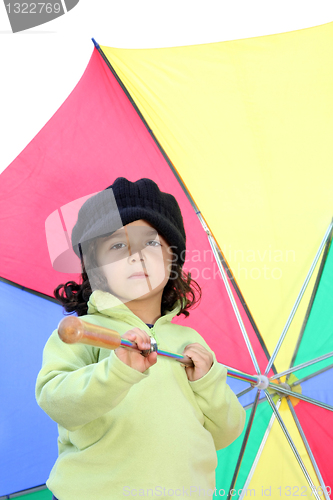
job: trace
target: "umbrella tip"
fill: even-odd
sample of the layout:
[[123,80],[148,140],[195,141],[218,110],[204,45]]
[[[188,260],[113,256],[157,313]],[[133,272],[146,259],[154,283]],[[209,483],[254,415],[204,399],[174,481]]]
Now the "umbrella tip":
[[99,49],[99,45],[93,37],[92,40],[96,48]]

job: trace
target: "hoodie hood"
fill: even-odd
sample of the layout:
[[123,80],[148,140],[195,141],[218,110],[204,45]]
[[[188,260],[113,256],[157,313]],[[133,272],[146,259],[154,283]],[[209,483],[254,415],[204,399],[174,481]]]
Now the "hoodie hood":
[[[101,314],[110,317],[128,322],[131,322],[131,319],[138,318],[128,307],[115,296],[110,293],[99,290],[95,290],[91,295],[88,302],[88,314]],[[177,301],[173,309],[162,316],[158,319],[159,323],[166,322],[170,322],[178,314],[181,309],[181,305],[180,301]]]

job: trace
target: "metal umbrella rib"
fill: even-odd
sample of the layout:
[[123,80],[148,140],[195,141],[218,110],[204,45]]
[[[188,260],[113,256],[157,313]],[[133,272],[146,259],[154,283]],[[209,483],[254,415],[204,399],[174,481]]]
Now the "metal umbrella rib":
[[[256,335],[263,350],[268,360],[270,359],[270,355],[267,347],[262,336],[254,319],[237,284],[237,282],[224,256],[223,255],[221,250],[215,240],[215,244],[219,260],[221,263],[239,299]],[[272,370],[276,375],[277,371],[273,363]]]
[[[295,361],[304,333],[310,314],[315,298],[323,272],[325,266],[326,260],[330,246],[332,240],[333,228],[332,228],[328,237],[326,243],[321,262],[319,270],[317,275],[316,280],[311,296],[302,326],[299,336],[297,340],[292,358],[290,363],[290,367],[292,367]],[[288,376],[287,379],[288,382]]]
[[287,389],[277,384],[274,384],[270,383],[269,386],[270,388],[275,389],[277,393],[282,393],[286,395],[291,396],[309,403],[311,403],[327,410],[333,411],[333,407],[332,406],[309,397],[300,394]]
[[[274,413],[273,413],[267,427],[259,448],[251,468],[245,482],[243,486],[241,495],[239,496],[239,500],[243,500],[243,499],[251,480],[258,463],[265,445],[269,434],[271,430],[276,417]],[[277,403],[277,409],[279,408],[281,403],[281,398]],[[261,400],[266,402],[266,399]],[[262,401],[259,401],[259,405],[260,403]]]
[[266,368],[265,373],[266,374],[268,373],[277,355],[293,319],[310,280],[320,256],[325,245],[331,233],[333,227],[333,223],[331,222],[326,232],[319,248],[313,261],[309,271],[306,277],[299,294],[295,302],[292,310],[287,321],[279,339],[269,362]]
[[320,374],[333,368],[333,364],[331,364],[309,375],[308,375],[301,379],[296,380],[296,381],[291,384],[290,383],[290,387],[293,387],[302,383],[316,376],[320,375]]
[[274,380],[275,379],[294,372],[311,365],[317,363],[330,357],[333,357],[333,352],[329,352],[329,353],[323,355],[312,360],[303,363],[294,367],[292,367],[271,377],[270,376],[270,380]]
[[217,249],[218,248],[214,238],[213,237],[201,214],[197,214],[208,237],[213,253],[224,283],[226,289],[241,331],[255,368],[258,374],[260,374],[260,369],[252,347],[247,333],[242,319],[233,295],[230,287],[226,273],[220,261]]
[[237,394],[236,393],[237,398],[239,398],[244,395],[253,390],[254,388],[255,387],[251,386],[246,389]]
[[[246,410],[253,407],[254,403],[254,400],[253,402],[248,404],[249,405],[244,406],[244,410]],[[260,398],[262,399],[259,399],[258,405],[262,404],[262,403],[266,402],[266,399],[264,398]]]
[[317,500],[321,500],[318,494],[314,484],[304,464],[294,443],[282,419],[280,414],[275,405],[272,398],[267,390],[265,390],[266,397],[272,409],[291,448],[302,471],[311,489],[314,496]]
[[293,417],[305,447],[307,451],[313,467],[317,475],[320,484],[323,490],[323,494],[324,494],[326,500],[330,500],[329,499],[325,485],[318,466],[316,462],[311,449],[309,445],[303,430],[300,423],[293,406],[291,401],[290,401],[289,397],[286,397],[288,405]]
[[227,500],[230,500],[231,496],[231,491],[234,487],[236,483],[240,468],[248,441],[249,435],[252,427],[255,414],[258,404],[261,390],[258,390],[255,399],[249,420],[244,437],[241,448],[236,465],[234,473],[229,490]]

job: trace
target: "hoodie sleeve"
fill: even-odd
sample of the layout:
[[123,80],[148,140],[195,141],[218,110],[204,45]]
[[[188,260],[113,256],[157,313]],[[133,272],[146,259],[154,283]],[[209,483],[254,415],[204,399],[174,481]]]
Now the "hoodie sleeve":
[[226,367],[220,364],[214,359],[213,365],[207,374],[203,377],[195,381],[189,381],[197,402],[204,415],[204,426],[212,435],[217,450],[224,448],[231,444],[242,433],[245,422],[245,411],[235,395],[226,382],[227,372]]
[[212,435],[217,450],[224,448],[231,444],[242,432],[245,424],[246,412],[229,386],[226,381],[227,377],[227,368],[223,365],[217,362],[215,354],[200,335],[195,330],[191,330],[194,335],[193,342],[198,342],[204,347],[212,353],[214,362],[207,374],[195,381],[188,381],[193,392],[197,402],[204,416],[204,426]]
[[42,367],[37,378],[35,392],[37,403],[53,420],[68,430],[72,431],[100,417],[120,403],[127,394],[133,385],[149,376],[149,369],[142,373],[130,367],[121,361],[112,350],[107,358],[97,362],[99,349],[81,344],[66,344],[60,340],[56,329],[47,342],[44,349]]

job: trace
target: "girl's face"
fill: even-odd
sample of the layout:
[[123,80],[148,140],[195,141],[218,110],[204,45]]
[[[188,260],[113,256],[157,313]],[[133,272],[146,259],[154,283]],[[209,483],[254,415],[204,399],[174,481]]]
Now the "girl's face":
[[100,239],[97,245],[96,256],[99,268],[106,277],[111,293],[119,298],[123,303],[142,298],[146,299],[163,293],[164,288],[169,279],[173,257],[171,249],[164,238],[158,234],[151,224],[143,220],[137,220],[123,227],[108,237]]

